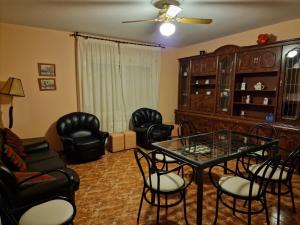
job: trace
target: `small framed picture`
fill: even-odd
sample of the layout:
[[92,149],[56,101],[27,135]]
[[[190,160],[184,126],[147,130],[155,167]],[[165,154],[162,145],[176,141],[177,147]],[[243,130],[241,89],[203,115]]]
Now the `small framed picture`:
[[54,78],[38,78],[39,87],[40,91],[47,91],[56,90],[56,82]]
[[55,64],[39,63],[38,64],[38,71],[40,76],[56,76],[55,65]]

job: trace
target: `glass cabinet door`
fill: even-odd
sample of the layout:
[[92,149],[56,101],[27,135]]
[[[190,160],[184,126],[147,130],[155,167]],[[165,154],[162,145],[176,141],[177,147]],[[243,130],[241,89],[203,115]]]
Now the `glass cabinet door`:
[[281,115],[282,119],[291,120],[298,120],[300,116],[300,46],[295,48],[294,48],[287,52],[284,56],[285,65],[284,70],[284,88],[283,93],[282,106]]
[[217,91],[218,89],[217,102],[217,111],[218,113],[229,114],[231,113],[231,107],[230,109],[231,103],[230,105],[231,92],[230,88],[233,75],[234,61],[234,55],[225,55],[223,56],[219,56],[219,60],[218,77],[218,86]]
[[186,61],[180,61],[179,83],[179,109],[188,109],[189,107],[189,91],[190,73],[190,61],[188,60],[184,60]]

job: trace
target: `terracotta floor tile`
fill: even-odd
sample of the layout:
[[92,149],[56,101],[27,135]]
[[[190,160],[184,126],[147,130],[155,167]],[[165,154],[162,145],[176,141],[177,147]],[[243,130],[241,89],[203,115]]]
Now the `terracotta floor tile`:
[[[135,225],[142,188],[142,179],[135,161],[133,151],[129,150],[115,153],[108,153],[103,157],[96,161],[83,164],[73,165],[69,166],[77,171],[81,179],[80,189],[76,193],[77,214],[74,223],[76,225]],[[203,223],[204,225],[213,223],[215,211],[215,196],[216,194],[215,187],[211,184],[206,172],[205,178],[204,191],[204,218]],[[165,209],[161,209],[160,214],[160,224],[167,225],[185,225],[183,213],[183,205],[181,204],[169,209],[166,216]],[[300,213],[292,213],[290,196],[283,196],[281,203],[282,204],[281,217],[281,225],[300,225]],[[247,216],[237,213],[235,217],[230,210],[220,204],[218,222],[218,224],[227,225],[240,225],[247,224]],[[187,207],[189,223],[194,225],[196,221],[196,189],[197,187],[193,182],[187,192]],[[156,224],[156,208],[150,206],[144,201],[139,225],[152,225]],[[268,205],[271,224],[275,225],[277,216],[276,198],[271,195],[267,195]],[[300,176],[296,175],[293,180],[296,205],[297,210],[300,211]],[[265,219],[265,214],[262,213],[252,217],[252,224],[257,225],[266,224]]]

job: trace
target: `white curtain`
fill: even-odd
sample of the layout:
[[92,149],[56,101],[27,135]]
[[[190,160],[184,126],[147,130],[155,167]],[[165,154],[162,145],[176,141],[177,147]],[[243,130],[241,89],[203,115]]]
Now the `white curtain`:
[[114,42],[92,39],[87,39],[78,37],[77,59],[78,77],[79,96],[80,102],[80,110],[94,114],[100,119],[101,129],[109,132],[116,131],[121,131],[127,128],[127,122],[125,118],[122,95],[116,93],[121,91],[121,80],[119,66],[119,51],[118,44]]
[[126,118],[129,122],[132,112],[141,107],[146,107],[156,109],[158,108],[159,98],[160,69],[161,55],[161,49],[157,47],[152,47],[128,44],[120,44],[120,63],[122,86],[123,96],[125,108],[125,112]]
[[141,107],[147,107],[157,109],[159,98],[159,86],[160,70],[161,52],[160,48],[134,45],[130,44],[119,44],[115,42],[77,37],[77,63],[80,110],[94,114],[100,119],[101,129],[110,132],[119,132],[128,129],[129,122],[132,112]]

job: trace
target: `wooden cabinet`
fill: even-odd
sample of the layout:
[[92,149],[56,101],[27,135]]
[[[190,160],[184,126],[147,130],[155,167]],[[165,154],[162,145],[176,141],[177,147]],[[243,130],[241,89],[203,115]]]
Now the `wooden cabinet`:
[[214,56],[207,56],[203,57],[198,57],[194,59],[192,59],[192,76],[196,75],[215,75],[216,73],[216,63],[217,65],[216,57]]
[[294,148],[300,145],[298,140],[300,136],[300,38],[294,40],[277,42],[269,45],[257,46],[240,47],[232,45],[228,46],[222,46],[212,53],[180,59],[179,90],[178,111],[176,111],[176,122],[187,121],[192,124],[194,131],[189,132],[206,132],[223,129],[227,129],[242,132],[248,132],[251,127],[258,123],[268,123],[273,125],[279,131],[282,147]]
[[237,70],[236,68],[237,73],[245,73],[262,72],[275,71],[279,70],[280,66],[281,58],[281,47],[273,47],[271,48],[267,48],[259,50],[243,50],[242,52],[238,53],[237,60]]

